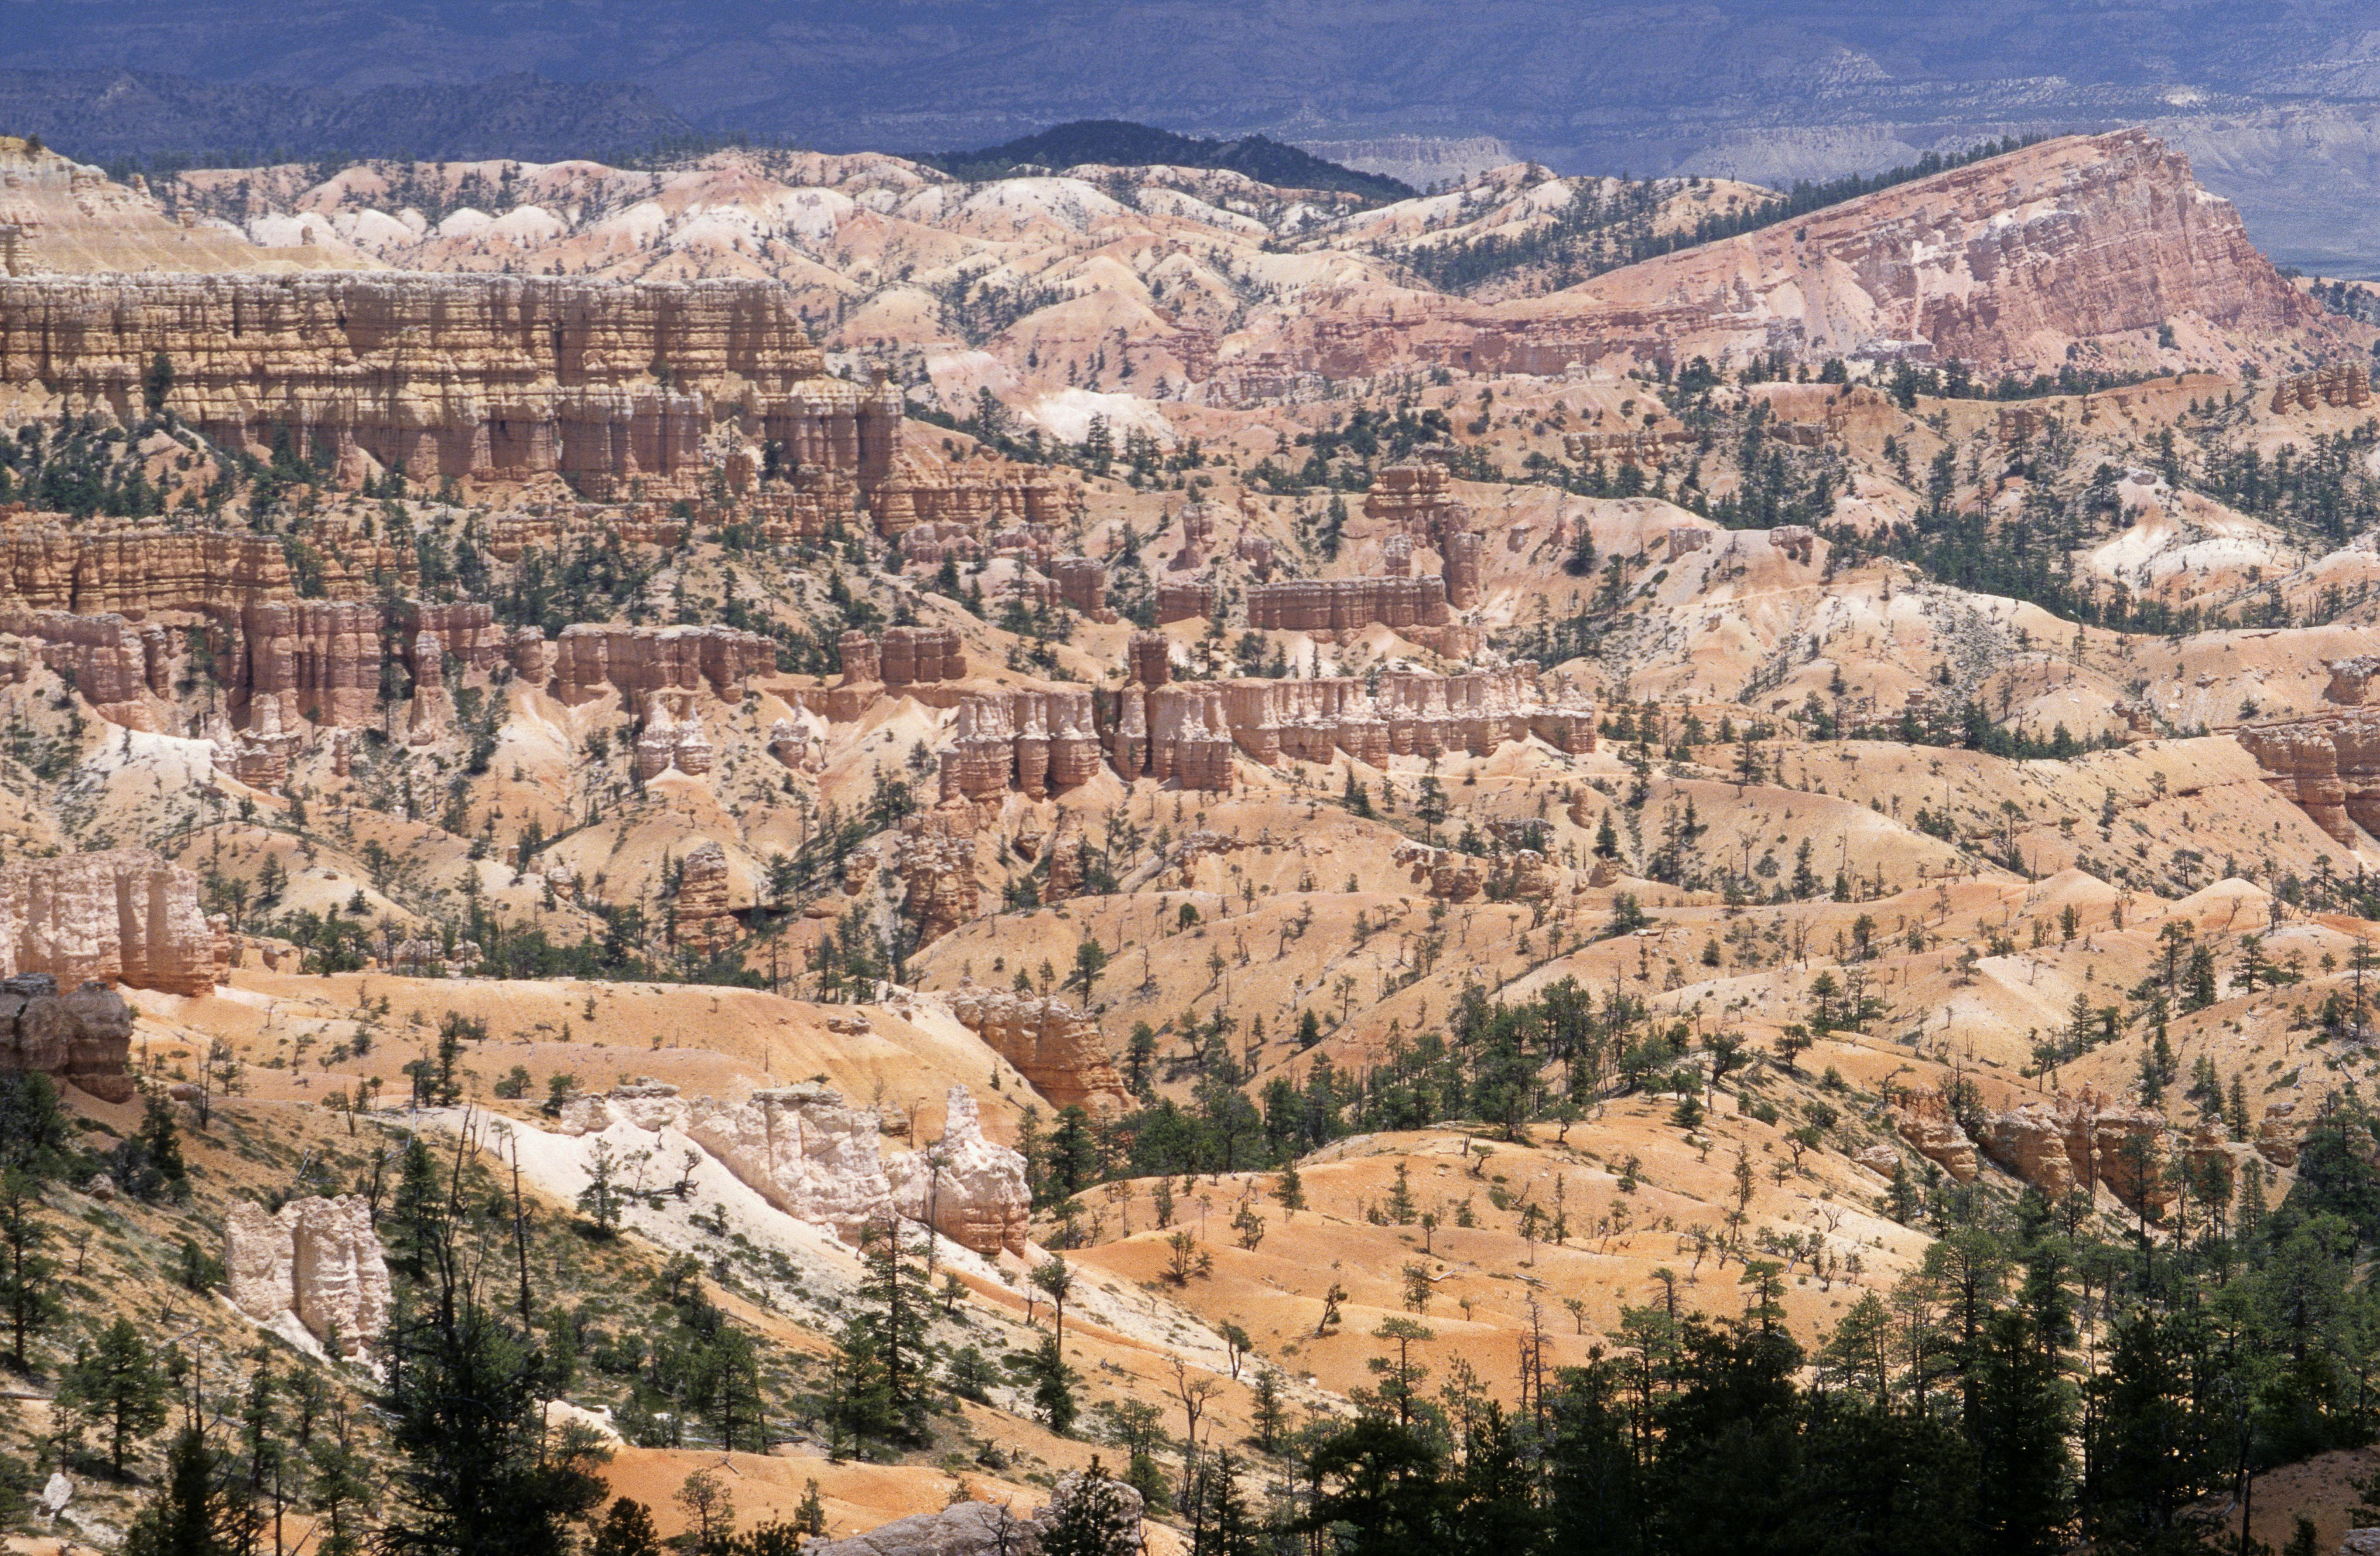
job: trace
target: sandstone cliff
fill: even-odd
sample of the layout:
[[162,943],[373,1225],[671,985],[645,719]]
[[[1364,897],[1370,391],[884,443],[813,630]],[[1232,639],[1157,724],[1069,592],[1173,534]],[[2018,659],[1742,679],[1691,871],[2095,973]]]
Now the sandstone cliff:
[[106,1102],[130,1101],[136,1091],[128,1068],[132,1013],[121,996],[99,983],[91,983],[60,995],[56,980],[46,972],[18,973],[0,980],[0,1074],[42,1073],[71,1084]]
[[942,1139],[915,1152],[894,1155],[885,1164],[893,1202],[902,1214],[985,1256],[1026,1252],[1031,1201],[1024,1158],[1016,1152],[990,1141],[982,1135],[979,1111],[971,1092],[962,1085],[949,1089]]
[[900,409],[892,393],[829,377],[784,289],[771,283],[724,281],[617,285],[559,278],[353,274],[0,278],[0,381],[38,384],[77,412],[98,411],[128,422],[140,415],[143,377],[160,353],[174,366],[166,408],[215,441],[237,449],[266,445],[283,428],[307,449],[355,450],[422,481],[442,476],[516,479],[551,473],[604,485],[643,476],[665,480],[707,465],[702,442],[714,422],[734,417],[750,439],[777,445],[797,464],[838,472],[870,489],[890,474],[899,440]]
[[286,1311],[310,1333],[345,1356],[358,1357],[385,1331],[392,1303],[390,1276],[367,1200],[356,1196],[295,1199],[272,1214],[251,1200],[235,1200],[225,1224],[225,1286],[232,1302],[252,1319],[267,1324]]
[[1129,1104],[1129,1095],[1094,1019],[1055,997],[1026,995],[978,986],[965,978],[949,997],[955,1017],[1012,1064],[1056,1106],[1081,1105],[1099,1113],[1118,1110]]
[[2097,342],[2117,360],[2152,366],[2159,326],[2183,320],[2195,327],[2196,355],[2209,365],[2240,356],[2329,355],[2342,337],[2251,245],[2236,208],[2198,186],[2187,159],[2141,130],[2046,141],[1757,231],[1629,266],[1562,291],[1489,307],[1425,296],[1351,298],[1349,308],[1289,321],[1277,339],[1296,367],[1334,379],[1373,372],[1401,357],[1488,371],[1558,373],[1572,363],[1727,361],[1780,350],[1803,357],[1909,353],[1962,360],[1985,374],[2055,369],[2072,343]]
[[200,909],[198,880],[189,872],[143,850],[115,850],[17,862],[0,868],[0,974],[44,972],[66,985],[94,979],[188,995],[207,993],[213,987],[213,937]]

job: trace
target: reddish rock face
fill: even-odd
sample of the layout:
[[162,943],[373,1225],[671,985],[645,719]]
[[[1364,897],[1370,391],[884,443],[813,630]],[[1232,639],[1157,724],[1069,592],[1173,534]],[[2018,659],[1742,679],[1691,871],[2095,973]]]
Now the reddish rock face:
[[1128,645],[1128,659],[1131,682],[1142,687],[1152,688],[1167,684],[1172,678],[1169,641],[1160,633],[1135,633]]
[[734,941],[739,928],[730,911],[728,865],[722,847],[714,841],[706,841],[686,855],[681,863],[678,889],[674,900],[674,936],[676,944],[708,954],[722,948]]
[[953,1014],[1016,1068],[1056,1106],[1080,1105],[1102,1114],[1128,1105],[1129,1096],[1094,1019],[1059,998],[1032,996],[980,987],[966,978],[951,996]]
[[977,876],[977,844],[972,826],[962,807],[961,813],[924,812],[903,818],[892,867],[904,885],[907,911],[918,928],[919,945],[929,944],[980,913],[983,892]]
[[1250,585],[1245,593],[1248,624],[1255,629],[1320,633],[1359,632],[1375,624],[1396,628],[1445,625],[1450,619],[1446,583],[1442,577],[1385,577],[1372,578],[1305,579]]
[[2069,342],[2143,332],[2192,313],[2232,337],[2236,350],[2335,353],[2346,341],[2251,245],[2236,208],[2199,188],[2186,159],[2140,129],[2051,141],[1908,184],[1755,233],[1652,259],[1551,294],[1484,306],[1458,298],[1401,299],[1392,316],[1315,315],[1276,336],[1281,368],[1341,378],[1375,373],[1392,364],[1433,361],[1483,372],[1558,373],[1575,364],[1742,360],[1780,346],[1815,357],[1908,347],[1968,363],[1982,376],[2054,368]]
[[1093,696],[1089,689],[1006,692],[968,695],[960,703],[953,744],[941,755],[941,793],[942,800],[980,800],[1014,790],[1038,799],[1075,788],[1096,775],[1102,755]]
[[1213,613],[1217,596],[1215,586],[1210,581],[1169,580],[1160,581],[1157,591],[1156,616],[1160,624],[1181,621],[1205,619]]
[[2380,831],[2380,710],[2357,708],[2264,724],[2240,726],[2233,733],[2266,772],[2268,783],[2338,841],[2352,844],[2356,826]]
[[628,700],[664,690],[709,693],[722,698],[732,697],[742,680],[775,668],[774,644],[762,634],[718,627],[636,628],[606,624],[578,623],[565,627],[551,650],[552,694],[563,702],[576,704],[613,689]]
[[1592,751],[1596,742],[1592,710],[1540,702],[1533,667],[1522,666],[1448,677],[1397,671],[1374,678],[1334,677],[1302,680],[1235,680],[1125,689],[1111,758],[1123,778],[1181,778],[1185,788],[1227,788],[1235,754],[1270,766],[1285,757],[1327,764],[1342,752],[1376,766],[1391,754],[1431,756],[1457,750],[1486,756],[1505,742],[1539,738],[1570,754]]
[[795,464],[846,473],[870,489],[891,474],[901,418],[896,392],[833,379],[800,325],[789,292],[773,283],[713,279],[656,285],[560,278],[349,272],[304,275],[155,275],[0,278],[0,381],[37,382],[76,404],[106,406],[127,422],[138,416],[142,373],[160,352],[176,367],[166,407],[211,439],[237,449],[266,443],[284,427],[305,447],[359,452],[414,476],[519,479],[552,472],[600,483],[686,476],[703,466],[701,442],[715,413],[738,412],[760,441],[779,444]]
[[[988,458],[944,461],[927,450],[912,449],[898,454],[883,479],[871,489],[871,501],[880,532],[887,537],[906,537],[923,525],[936,532],[926,542],[948,544],[944,530],[982,538],[987,533],[1019,526],[1045,527],[1054,532],[1071,525],[1084,509],[1082,491],[1048,467]],[[904,555],[911,561],[941,561],[942,552],[929,554],[905,541]]]
[[1962,1183],[1975,1180],[1980,1171],[1975,1147],[1950,1114],[1947,1102],[1939,1093],[1929,1089],[1909,1093],[1894,1104],[1891,1114],[1897,1130],[1911,1146]]
[[961,680],[967,674],[963,640],[954,629],[894,626],[886,630],[881,642],[880,659],[881,678],[888,687],[896,688],[915,683]]

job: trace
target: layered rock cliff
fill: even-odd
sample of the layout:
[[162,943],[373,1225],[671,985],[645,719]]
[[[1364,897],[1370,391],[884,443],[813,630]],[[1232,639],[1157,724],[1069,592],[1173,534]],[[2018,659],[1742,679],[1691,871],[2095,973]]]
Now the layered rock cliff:
[[198,880],[190,872],[142,850],[114,850],[17,862],[0,868],[0,976],[38,971],[69,986],[91,979],[188,995],[210,992],[214,981],[213,938],[200,907]]
[[774,446],[796,466],[835,471],[871,489],[892,472],[901,419],[895,394],[829,377],[783,287],[771,283],[720,280],[618,285],[561,278],[363,273],[0,278],[0,381],[39,384],[76,412],[98,410],[129,422],[142,413],[144,379],[161,354],[173,368],[164,407],[216,441],[235,448],[265,447],[284,429],[305,450],[357,451],[419,480],[446,476],[515,480],[552,473],[601,486],[641,476],[668,479],[704,466],[704,440],[716,423],[735,420],[746,440]]
[[2070,344],[2091,341],[2125,364],[2155,365],[2159,326],[2187,326],[2185,353],[2209,365],[2247,356],[2324,355],[2340,340],[2335,328],[2252,247],[2235,207],[2199,187],[2187,159],[2143,130],[2046,141],[1739,236],[1647,260],[1546,296],[1486,307],[1438,297],[1350,298],[1342,309],[1316,308],[1266,344],[1300,368],[1334,378],[1374,372],[1397,360],[1436,361],[1476,370],[1558,373],[1573,364],[1742,359],[1779,349],[1803,357],[1910,355],[1962,360],[1985,374],[2056,369]]
[[1056,997],[1026,995],[977,985],[965,978],[950,997],[953,1015],[1012,1064],[1056,1106],[1081,1105],[1099,1113],[1128,1106],[1129,1095],[1094,1019]]

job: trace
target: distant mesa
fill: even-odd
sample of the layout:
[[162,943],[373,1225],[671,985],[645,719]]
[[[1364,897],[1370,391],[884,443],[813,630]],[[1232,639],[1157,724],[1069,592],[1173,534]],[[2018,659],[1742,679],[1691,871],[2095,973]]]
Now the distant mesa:
[[1007,176],[1029,166],[1058,170],[1090,164],[1114,166],[1169,165],[1232,171],[1277,188],[1329,190],[1382,202],[1412,197],[1416,192],[1411,185],[1381,174],[1358,171],[1261,135],[1220,140],[1184,135],[1128,121],[1081,119],[996,146],[969,151],[919,154],[914,159],[967,179]]

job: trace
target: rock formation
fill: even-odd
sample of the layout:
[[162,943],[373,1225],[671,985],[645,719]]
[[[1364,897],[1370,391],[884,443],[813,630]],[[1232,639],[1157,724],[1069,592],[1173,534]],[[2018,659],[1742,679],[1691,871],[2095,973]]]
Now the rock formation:
[[[645,694],[661,691],[708,692],[722,700],[735,698],[744,679],[775,669],[775,645],[763,634],[716,626],[636,627],[584,622],[567,625],[547,651],[543,675],[554,698],[574,705],[613,690],[632,705]],[[514,649],[517,671],[524,645],[516,639]]]
[[2358,708],[2238,727],[2234,734],[2266,772],[2266,781],[2337,840],[2353,846],[2357,826],[2380,833],[2380,711]]
[[118,1103],[130,1101],[136,1091],[128,1068],[133,1014],[121,996],[103,983],[87,983],[61,996],[55,978],[45,972],[20,972],[0,980],[0,1074],[45,1073],[104,1101]]
[[792,294],[776,283],[735,280],[622,284],[561,277],[378,273],[0,279],[0,381],[39,383],[77,413],[97,410],[129,423],[140,415],[143,375],[161,352],[176,369],[165,407],[214,441],[235,449],[263,447],[283,428],[303,448],[360,452],[419,481],[455,476],[517,480],[550,472],[602,487],[640,477],[666,480],[707,468],[701,440],[714,420],[738,416],[749,436],[872,489],[892,472],[901,416],[896,392],[833,379],[798,321]]
[[1036,996],[984,987],[965,977],[950,999],[953,1015],[1023,1074],[1055,1106],[1081,1105],[1102,1114],[1128,1105],[1129,1095],[1094,1019],[1053,996]]
[[1372,678],[1249,679],[1125,688],[1110,752],[1117,771],[1128,779],[1146,775],[1199,789],[1226,789],[1233,752],[1270,767],[1286,757],[1326,764],[1342,753],[1378,766],[1390,754],[1436,756],[1457,751],[1486,756],[1504,742],[1537,738],[1568,754],[1592,752],[1596,740],[1594,716],[1587,707],[1542,702],[1533,668],[1524,666],[1451,676],[1393,671]]
[[925,1150],[884,1156],[879,1149],[883,1122],[874,1111],[847,1106],[841,1092],[815,1082],[760,1091],[741,1104],[683,1098],[674,1085],[640,1079],[600,1095],[576,1098],[561,1112],[560,1133],[582,1137],[623,1124],[646,1131],[679,1130],[777,1209],[855,1242],[864,1227],[896,1214],[923,1224],[985,1256],[1025,1249],[1029,1200],[1023,1157],[984,1137],[978,1105],[965,1086],[951,1088],[943,1138]]
[[114,850],[16,862],[0,868],[0,973],[45,972],[66,985],[94,979],[188,995],[206,994],[213,988],[212,937],[200,908],[198,880],[188,872],[144,850]]
[[509,657],[514,634],[495,622],[492,607],[484,601],[430,603],[410,599],[400,602],[396,609],[397,642],[409,649],[407,665],[419,682],[422,668],[422,657],[433,645],[443,659],[452,657],[466,675],[483,675]]
[[[1080,1492],[1083,1478],[1071,1471],[1055,1480],[1050,1504],[1036,1509],[1031,1518],[1020,1518],[1003,1504],[974,1500],[960,1500],[935,1513],[894,1520],[866,1532],[836,1539],[817,1540],[805,1547],[805,1556],[1040,1556],[1043,1537]],[[1097,1556],[1137,1556],[1146,1549],[1141,1526],[1145,1508],[1138,1491],[1110,1479],[1103,1484],[1112,1511],[1094,1542],[1069,1549]]]
[[640,778],[649,781],[673,769],[688,776],[700,776],[712,770],[716,752],[703,730],[696,693],[664,689],[645,694],[643,721],[637,737],[635,765]]
[[29,640],[42,664],[69,682],[105,721],[128,728],[155,728],[148,699],[170,694],[174,640],[161,624],[134,625],[117,613],[80,616],[60,611],[30,611],[16,607],[0,609],[0,631]]
[[1920,1154],[1939,1165],[1959,1182],[1973,1182],[1979,1174],[1976,1148],[1952,1116],[1946,1099],[1937,1091],[1924,1089],[1903,1094],[1890,1109],[1896,1129]]
[[1446,581],[1443,577],[1388,577],[1367,578],[1293,579],[1249,585],[1245,594],[1248,626],[1260,630],[1295,631],[1316,635],[1359,633],[1376,624],[1394,630],[1417,626],[1443,626],[1451,620]]
[[902,819],[892,866],[904,886],[905,910],[917,927],[921,947],[978,916],[982,908],[982,891],[977,876],[977,842],[973,826],[964,806],[954,811],[917,812]]
[[1128,645],[1129,682],[1144,688],[1152,688],[1167,684],[1172,679],[1171,643],[1161,633],[1141,632],[1133,634]]
[[2332,353],[2348,343],[2252,246],[2236,207],[2202,190],[2185,158],[2141,129],[2054,140],[1937,175],[1739,236],[1681,250],[1548,294],[1482,305],[1452,298],[1353,320],[1341,312],[1292,320],[1270,339],[1290,367],[1337,380],[1378,372],[1391,363],[1433,362],[1476,372],[1562,373],[1572,365],[1682,362],[1700,355],[1720,365],[1779,350],[1807,357],[1906,353],[1966,362],[1981,376],[2050,369],[2069,341],[2146,334],[2168,320],[2193,315],[2228,335],[2235,349],[2262,349],[2284,340],[2309,353]]
[[965,1086],[953,1086],[948,1091],[942,1139],[920,1150],[892,1156],[886,1164],[893,1202],[901,1213],[985,1256],[1026,1252],[1031,1197],[1023,1156],[983,1137],[978,1106]]
[[[2087,1193],[2103,1187],[2123,1203],[2159,1220],[2174,1203],[2169,1127],[2160,1113],[2122,1104],[2089,1088],[2049,1103],[2033,1102],[1989,1116],[1981,1126],[1982,1152],[1995,1164],[2055,1200],[2078,1188]],[[1911,1094],[1894,1107],[1894,1121],[1904,1140],[1964,1182],[1976,1176],[1976,1146],[1952,1116],[1941,1093],[1928,1090]]]
[[961,680],[967,674],[963,641],[955,630],[913,627],[889,627],[882,636],[878,661],[886,688],[897,690],[915,683]]
[[960,704],[952,745],[941,756],[940,791],[943,799],[981,799],[1013,790],[1038,799],[1078,787],[1097,774],[1101,754],[1093,694],[1087,689],[1003,692],[967,695]]
[[1076,555],[1055,558],[1045,568],[1060,599],[1089,618],[1112,620],[1112,613],[1108,611],[1105,597],[1106,566],[1096,559]]
[[392,1302],[390,1277],[367,1201],[359,1196],[302,1198],[285,1203],[275,1215],[250,1200],[234,1200],[225,1218],[224,1259],[227,1293],[235,1305],[259,1322],[269,1322],[284,1312],[293,1313],[307,1331],[345,1356],[358,1356],[385,1331]]
[[2361,362],[2338,363],[2309,372],[2288,376],[2277,380],[2267,408],[2278,415],[2293,408],[2314,409],[2323,406],[2361,408],[2371,404],[2373,398],[2368,367]]
[[1435,848],[1409,840],[1399,843],[1392,853],[1393,862],[1408,870],[1411,880],[1433,898],[1460,903],[1485,894],[1493,899],[1548,901],[1572,888],[1572,873],[1535,850],[1519,850],[1508,855],[1484,856]]
[[1209,580],[1188,580],[1164,579],[1158,584],[1155,608],[1156,620],[1160,625],[1187,620],[1203,620],[1212,615],[1217,600],[1216,585]]
[[856,1241],[867,1224],[885,1221],[893,1212],[891,1190],[879,1153],[880,1122],[874,1112],[844,1106],[841,1093],[822,1085],[805,1084],[756,1092],[748,1101],[735,1104],[697,1104],[683,1128],[699,1145],[781,1211],[800,1219],[832,1227],[847,1241]]
[[688,852],[679,863],[678,888],[673,902],[672,929],[674,943],[706,955],[713,954],[733,942],[740,929],[729,907],[729,870],[723,850],[716,840],[706,840]]
[[[1018,526],[1046,527],[1053,531],[1069,526],[1083,510],[1082,490],[1048,467],[1000,459],[985,449],[972,458],[951,460],[923,447],[902,450],[873,490],[873,506],[880,534],[904,539],[903,556],[911,561],[928,560],[922,549],[912,547],[913,533],[921,527],[962,533],[978,539],[993,531]],[[929,559],[937,563],[945,553],[937,551]]]

